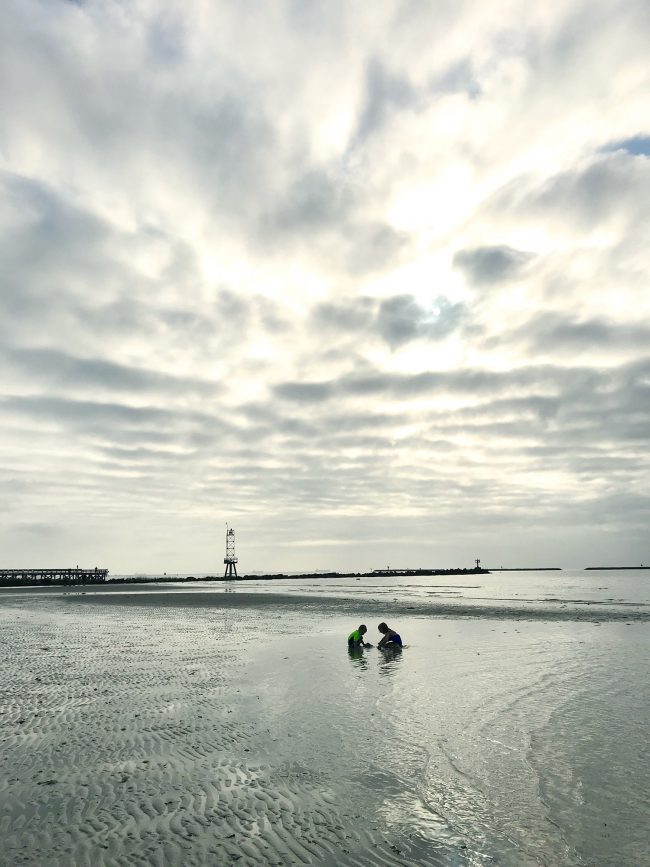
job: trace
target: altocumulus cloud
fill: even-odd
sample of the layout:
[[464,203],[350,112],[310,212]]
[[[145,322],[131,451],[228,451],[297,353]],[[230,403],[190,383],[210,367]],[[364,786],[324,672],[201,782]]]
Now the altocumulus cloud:
[[364,568],[397,557],[407,566],[508,561],[508,538],[533,562],[556,550],[564,565],[584,565],[588,559],[647,560],[650,295],[647,288],[650,179],[649,115],[648,22],[646,1],[556,0],[538,9],[518,0],[485,11],[479,2],[446,5],[383,0],[371,4],[279,3],[249,8],[228,2],[58,2],[6,0],[0,34],[0,422],[3,431],[0,467],[0,545],[7,565],[100,562],[115,570],[213,570],[220,557],[214,534],[227,518],[238,528],[242,569]]

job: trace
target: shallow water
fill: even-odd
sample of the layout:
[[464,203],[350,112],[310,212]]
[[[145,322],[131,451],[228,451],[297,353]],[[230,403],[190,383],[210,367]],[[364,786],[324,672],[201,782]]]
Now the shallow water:
[[408,645],[402,653],[387,655],[373,648],[352,659],[324,638],[316,649],[299,641],[283,641],[272,664],[267,649],[258,672],[260,686],[265,681],[263,713],[274,724],[280,746],[291,731],[290,753],[308,767],[317,767],[356,809],[387,830],[404,858],[415,863],[593,865],[645,864],[650,853],[647,819],[650,799],[647,777],[650,694],[644,674],[648,627],[520,623],[412,620],[397,624]]
[[[509,571],[475,575],[373,576],[369,577],[250,580],[243,582],[198,582],[162,585],[169,593],[181,588],[190,592],[222,593],[226,586],[230,592],[293,595],[355,600],[359,602],[381,602],[389,611],[392,605],[412,606],[414,611],[439,608],[457,615],[486,613],[490,616],[520,615],[527,611],[532,616],[571,616],[575,613],[606,619],[608,614],[618,617],[650,617],[650,570],[576,570],[540,571]],[[130,585],[134,592],[160,592],[161,585]]]
[[[264,589],[257,608],[243,595],[240,607],[221,608],[215,592],[114,588],[107,593],[20,591],[0,594],[0,864],[78,865],[161,864],[485,865],[646,865],[650,854],[648,761],[650,693],[647,676],[648,621],[585,620],[576,606],[574,620],[515,618],[495,593],[547,593],[547,572],[539,585],[517,588],[506,573],[506,585],[491,585],[491,608],[504,616],[476,616],[471,604],[444,618],[419,615],[419,607],[393,620],[389,598],[381,617],[365,617],[364,607],[380,604],[369,586],[345,603],[346,617],[315,594],[307,607],[295,593],[280,594],[280,605]],[[350,655],[344,636],[364,618],[375,642],[378,618],[398,627],[407,645],[402,653],[369,650]],[[399,588],[410,603],[431,587],[422,581],[416,592]],[[633,581],[631,595],[643,602],[643,590]],[[606,592],[581,585],[581,596]],[[240,587],[226,595],[239,599]]]
[[475,601],[520,601],[543,602],[547,601],[650,604],[650,570],[533,570],[529,571],[497,571],[484,574],[395,576],[372,576],[368,577],[289,579],[269,581],[247,581],[245,586],[271,593],[280,588],[300,593],[306,588],[338,593],[353,593],[362,596],[394,596],[398,593],[414,599],[422,599],[432,595],[453,597],[468,603]]

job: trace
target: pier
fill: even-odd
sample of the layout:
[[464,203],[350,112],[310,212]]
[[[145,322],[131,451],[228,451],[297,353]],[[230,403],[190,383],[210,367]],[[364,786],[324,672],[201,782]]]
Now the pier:
[[86,569],[76,567],[71,568],[21,569],[0,569],[0,586],[20,586],[27,585],[32,586],[47,585],[92,584],[105,582],[109,573],[109,569],[101,569],[97,567]]

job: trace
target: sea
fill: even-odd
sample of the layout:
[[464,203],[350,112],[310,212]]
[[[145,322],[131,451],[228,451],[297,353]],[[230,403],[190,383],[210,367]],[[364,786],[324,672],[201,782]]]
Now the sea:
[[[614,619],[644,620],[650,618],[650,569],[533,570],[497,570],[482,574],[470,572],[458,575],[385,575],[301,578],[289,575],[285,578],[234,580],[227,582],[203,581],[206,576],[196,573],[196,582],[173,582],[174,576],[166,575],[164,585],[132,585],[149,592],[161,592],[165,587],[174,592],[181,588],[210,593],[225,586],[239,592],[321,597],[385,603],[388,609],[392,605],[411,606],[414,611],[463,616],[529,617],[539,619]],[[163,578],[159,575],[117,575],[111,577],[126,579]]]

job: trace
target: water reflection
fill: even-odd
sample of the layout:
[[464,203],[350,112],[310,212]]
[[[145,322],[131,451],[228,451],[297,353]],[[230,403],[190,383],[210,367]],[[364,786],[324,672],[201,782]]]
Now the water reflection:
[[355,667],[363,668],[367,668],[368,664],[368,661],[364,654],[364,649],[360,647],[352,647],[348,646],[348,653],[350,660]]
[[379,673],[383,676],[393,676],[402,660],[402,647],[396,645],[392,646],[389,645],[381,650],[379,654]]

